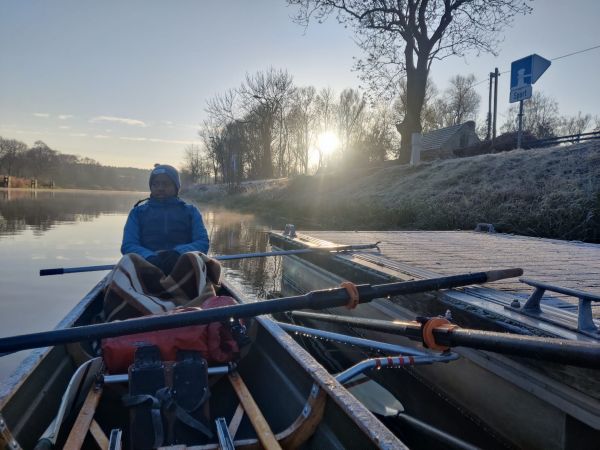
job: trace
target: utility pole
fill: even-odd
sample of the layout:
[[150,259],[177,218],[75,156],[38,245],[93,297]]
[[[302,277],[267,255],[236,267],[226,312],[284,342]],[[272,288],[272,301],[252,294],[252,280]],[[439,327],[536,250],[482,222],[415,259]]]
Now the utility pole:
[[493,123],[493,127],[492,142],[494,141],[496,137],[497,121],[497,108],[498,86],[499,69],[496,66],[494,73],[495,82],[494,85],[494,100]]
[[494,73],[490,72],[489,77],[489,91],[488,104],[487,125],[487,129],[486,140],[490,140],[491,136],[492,120],[492,85],[493,81]]

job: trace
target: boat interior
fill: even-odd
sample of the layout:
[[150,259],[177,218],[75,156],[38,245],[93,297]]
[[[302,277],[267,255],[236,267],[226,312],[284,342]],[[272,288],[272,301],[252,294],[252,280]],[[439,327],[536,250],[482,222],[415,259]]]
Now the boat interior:
[[[333,378],[285,333],[267,319],[258,317],[248,328],[252,343],[244,349],[242,358],[235,363],[202,368],[194,357],[179,361],[158,367],[151,353],[137,357],[127,374],[106,374],[100,358],[86,359],[81,345],[71,344],[35,351],[25,360],[5,388],[1,400],[2,438],[7,448],[192,448],[196,449],[227,448],[366,448],[389,441],[401,446],[400,442]],[[77,307],[63,325],[86,325],[101,307],[101,286],[97,286]],[[170,388],[153,395],[157,373],[161,384]],[[152,409],[163,409],[162,423],[157,424]],[[202,377],[207,377],[207,392],[202,392]]]

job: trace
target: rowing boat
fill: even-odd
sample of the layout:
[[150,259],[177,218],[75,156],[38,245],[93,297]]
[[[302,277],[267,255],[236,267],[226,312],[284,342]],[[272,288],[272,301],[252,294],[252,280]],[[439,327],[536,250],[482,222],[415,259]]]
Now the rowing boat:
[[[332,376],[268,317],[254,318],[253,341],[233,372],[230,365],[209,379],[211,393],[210,402],[211,417],[217,424],[217,436],[193,447],[199,449],[224,448],[228,442],[236,448],[276,448],[278,444],[288,448],[405,448],[404,444],[385,427]],[[127,413],[120,400],[125,390],[126,376],[93,377],[93,382],[75,382],[83,364],[89,364],[77,344],[65,344],[33,351],[0,389],[0,438],[9,449],[40,447],[71,448],[127,448],[127,436],[131,433]],[[57,327],[65,329],[88,324],[101,308],[106,277],[86,295]],[[75,407],[61,419],[67,427],[53,432],[66,393],[82,399],[82,408]],[[240,303],[245,303],[240,295],[226,283],[221,284],[219,295],[229,295]],[[53,437],[39,442],[41,436]],[[176,449],[184,449],[186,445],[178,445]],[[91,380],[88,372],[84,380]]]
[[[571,449],[596,448],[600,434],[600,379],[598,369],[575,367],[556,361],[542,362],[469,348],[452,348],[462,358],[450,364],[416,367],[393,373],[384,370],[373,374],[374,378],[396,396],[409,410],[418,411],[427,422],[442,424],[445,431],[487,448],[504,447],[556,449]],[[569,294],[580,298],[580,308],[573,313],[565,309],[543,305],[541,311],[526,307],[529,302],[540,301],[541,295],[534,294],[529,299],[485,288],[477,287],[464,290],[396,296],[388,300],[377,300],[351,311],[339,307],[326,310],[330,315],[391,321],[407,321],[419,316],[450,315],[455,323],[465,327],[563,339],[565,343],[573,342],[600,343],[600,335],[591,318],[590,303],[598,301],[597,296],[579,292]],[[337,285],[343,280],[366,283],[385,282],[402,279],[424,279],[436,275],[399,263],[394,265],[383,257],[374,254],[330,256],[304,254],[285,257],[283,264],[283,295],[289,295]],[[354,335],[391,344],[415,346],[414,342],[401,336],[344,324],[297,318],[300,324],[328,331]],[[340,370],[341,364],[352,364],[363,358],[364,354],[344,345],[333,344],[323,345],[311,340],[304,340],[305,345],[319,360]],[[270,241],[275,250],[283,250],[338,245],[303,234],[292,237],[272,232]],[[524,279],[538,291],[558,289]],[[438,399],[438,406],[424,405],[424,398]]]

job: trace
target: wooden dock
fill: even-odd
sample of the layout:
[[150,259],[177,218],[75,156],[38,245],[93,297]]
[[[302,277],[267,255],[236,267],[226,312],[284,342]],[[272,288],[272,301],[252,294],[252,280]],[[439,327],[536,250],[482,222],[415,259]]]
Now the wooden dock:
[[[303,231],[303,233],[315,238],[339,244],[358,244],[379,242],[381,253],[374,256],[371,251],[368,258],[387,267],[392,267],[402,271],[402,267],[410,267],[434,274],[447,275],[458,273],[510,267],[521,267],[524,271],[524,277],[560,286],[589,292],[600,296],[600,245],[578,242],[536,238],[503,234],[466,231],[362,231],[355,232],[340,231]],[[514,279],[493,283],[487,286],[500,290],[525,295],[531,294],[532,288]],[[553,295],[574,305],[578,302],[576,298]],[[594,316],[599,317],[600,305],[594,307]]]

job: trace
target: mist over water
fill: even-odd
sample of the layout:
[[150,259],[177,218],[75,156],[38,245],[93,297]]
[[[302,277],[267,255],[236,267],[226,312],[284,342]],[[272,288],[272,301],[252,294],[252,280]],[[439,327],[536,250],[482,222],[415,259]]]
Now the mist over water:
[[[146,193],[125,192],[0,190],[0,337],[4,337],[53,329],[60,321],[96,283],[100,281],[107,272],[95,272],[39,277],[39,270],[45,268],[72,267],[111,264],[118,261],[123,228],[129,211],[138,200],[147,197]],[[211,240],[210,254],[218,255],[268,251],[268,224],[262,223],[253,216],[232,211],[208,209],[198,204]],[[280,290],[280,258],[270,257],[226,261],[222,263],[224,276],[249,299],[255,300],[265,297],[270,291]],[[22,352],[0,358],[0,383],[12,372],[28,352]]]

